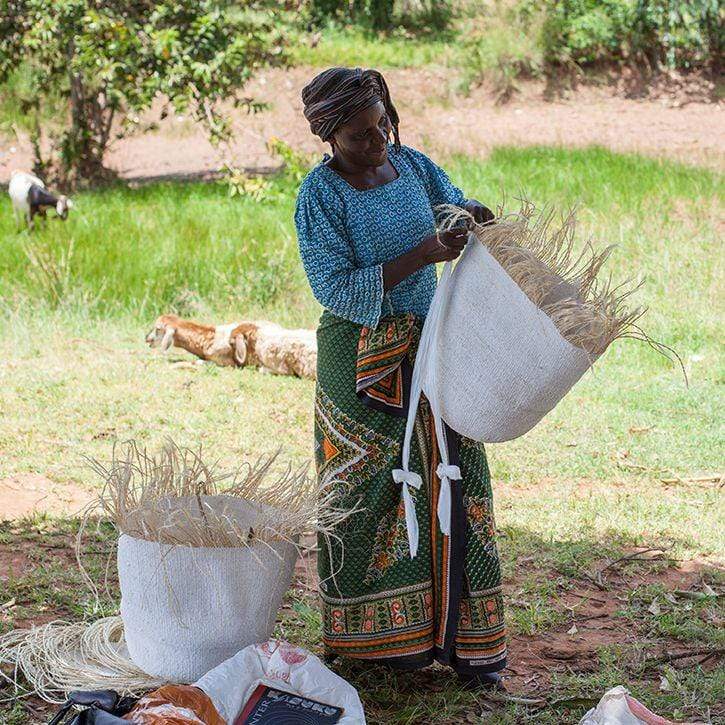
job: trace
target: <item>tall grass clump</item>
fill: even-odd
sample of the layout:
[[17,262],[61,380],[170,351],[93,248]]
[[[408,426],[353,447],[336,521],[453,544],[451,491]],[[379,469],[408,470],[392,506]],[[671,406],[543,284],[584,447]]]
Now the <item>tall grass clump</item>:
[[509,0],[495,0],[471,7],[465,29],[462,34],[460,56],[462,90],[468,93],[478,86],[486,84],[491,87],[498,103],[508,101],[518,88],[518,79],[540,76],[543,66],[543,56],[539,41],[539,27],[544,18],[540,13],[530,12],[522,13],[520,3]]

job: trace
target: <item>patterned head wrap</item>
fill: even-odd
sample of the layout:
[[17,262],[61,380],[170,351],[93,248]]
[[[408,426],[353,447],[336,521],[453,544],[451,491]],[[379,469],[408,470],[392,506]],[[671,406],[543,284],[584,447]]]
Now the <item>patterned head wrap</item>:
[[371,69],[334,67],[321,73],[302,89],[302,100],[304,104],[304,114],[309,123],[312,133],[318,136],[324,141],[328,141],[336,129],[350,121],[355,115],[378,102],[382,102],[390,120],[396,149],[400,149],[399,128],[399,116],[391,100],[387,85],[381,73]]

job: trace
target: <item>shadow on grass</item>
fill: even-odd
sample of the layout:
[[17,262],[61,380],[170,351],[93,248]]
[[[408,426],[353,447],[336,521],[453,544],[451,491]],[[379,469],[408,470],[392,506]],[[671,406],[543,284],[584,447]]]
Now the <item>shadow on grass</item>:
[[[705,718],[725,713],[718,695],[725,683],[725,670],[719,666],[725,640],[720,624],[725,613],[718,592],[725,582],[722,570],[674,560],[678,541],[644,543],[621,537],[615,532],[572,540],[555,540],[524,528],[508,527],[499,535],[510,630],[510,667],[504,674],[511,695],[524,700],[508,701],[503,697],[461,689],[452,671],[437,665],[415,673],[397,673],[353,661],[337,661],[332,667],[359,689],[370,723],[412,723],[525,722],[550,723],[575,722],[611,686],[624,683],[636,696],[661,715],[676,718]],[[113,566],[106,580],[106,564],[113,556],[116,534],[111,525],[88,526],[85,537],[83,563],[95,583],[109,595],[100,612],[76,565],[74,549],[79,520],[37,516],[0,524],[0,581],[2,585],[0,632],[58,619],[92,618],[113,613],[120,596]],[[314,575],[315,561],[312,553],[307,562],[308,580],[300,580],[288,594],[275,633],[321,654],[321,620],[317,607]],[[24,701],[0,705],[0,718],[17,718]],[[37,701],[28,700],[26,718],[41,706]],[[0,687],[0,698],[11,693]]]

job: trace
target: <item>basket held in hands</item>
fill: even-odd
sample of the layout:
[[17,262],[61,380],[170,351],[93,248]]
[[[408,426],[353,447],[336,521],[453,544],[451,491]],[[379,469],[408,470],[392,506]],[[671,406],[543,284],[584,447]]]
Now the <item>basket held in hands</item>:
[[[411,558],[416,555],[419,535],[414,503],[408,487],[415,484],[417,474],[409,470],[410,448],[420,395],[427,395],[435,425],[441,462],[436,472],[441,482],[437,514],[442,534],[450,534],[451,482],[460,478],[460,471],[450,465],[443,421],[458,434],[479,442],[501,442],[520,437],[533,428],[564,396],[614,340],[623,336],[643,339],[657,347],[635,324],[644,312],[643,308],[627,309],[625,301],[634,290],[597,280],[612,247],[596,252],[588,242],[579,255],[574,254],[575,217],[571,212],[559,229],[552,229],[552,212],[538,213],[534,206],[524,202],[519,214],[498,218],[494,224],[476,225],[457,264],[446,262],[424,326],[413,373],[410,403],[400,469],[394,470],[393,479],[402,485]],[[472,218],[463,210],[449,207],[441,228],[448,228]]]

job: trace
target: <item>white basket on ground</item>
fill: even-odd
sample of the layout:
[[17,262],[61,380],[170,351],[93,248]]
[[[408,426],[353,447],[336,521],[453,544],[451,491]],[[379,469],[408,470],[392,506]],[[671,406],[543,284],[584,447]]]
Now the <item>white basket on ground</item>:
[[[191,682],[248,645],[266,641],[271,636],[283,596],[291,585],[297,553],[296,541],[251,542],[248,546],[212,547],[172,545],[122,534],[118,544],[118,568],[125,639],[131,658],[144,672],[176,682]],[[202,496],[200,502],[206,514],[218,520],[224,518],[246,532],[253,530],[260,514],[250,502],[226,496]],[[173,504],[189,514],[197,504],[196,500],[174,499]]]
[[[310,531],[325,535],[356,509],[339,510],[334,492],[321,492],[307,476],[307,466],[295,470],[278,465],[275,455],[227,474],[203,463],[200,453],[168,443],[158,456],[149,455],[131,442],[115,450],[110,464],[90,461],[106,484],[98,503],[85,512],[113,522],[119,531],[118,558],[122,617],[109,617],[89,622],[56,622],[0,635],[0,664],[9,666],[8,675],[17,692],[36,694],[51,702],[63,702],[69,690],[113,689],[123,694],[139,694],[169,682],[189,684],[251,643],[267,642],[286,589],[292,582],[300,534]],[[100,608],[99,585],[81,568]],[[83,538],[81,529],[77,542],[79,559]]]
[[[533,428],[555,406],[615,339],[626,337],[642,339],[659,348],[636,325],[644,309],[626,310],[625,301],[636,288],[613,287],[610,281],[596,278],[612,247],[596,253],[588,242],[581,254],[574,255],[575,218],[572,212],[558,228],[553,226],[553,213],[540,213],[525,201],[520,212],[487,225],[474,225],[467,245],[457,264],[446,262],[423,329],[413,374],[409,413],[400,469],[393,472],[394,480],[402,485],[411,556],[416,556],[418,540],[417,521],[409,486],[420,487],[421,476],[409,470],[410,446],[420,394],[427,396],[436,427],[441,461],[437,471],[442,483],[437,515],[443,534],[450,534],[450,482],[461,478],[458,468],[449,464],[443,421],[458,434],[480,442],[500,442],[517,438]],[[472,220],[471,215],[457,207],[444,208],[441,230]]]
[[[131,659],[147,674],[188,684],[250,644],[270,639],[282,599],[292,582],[300,534],[321,524],[317,495],[303,468],[278,470],[274,457],[223,476],[203,464],[198,454],[169,444],[158,457],[150,457],[132,445],[108,468],[96,463],[96,467],[107,483],[101,499],[102,512],[116,524],[120,533],[117,558],[125,639]],[[333,516],[331,507],[324,515]]]

